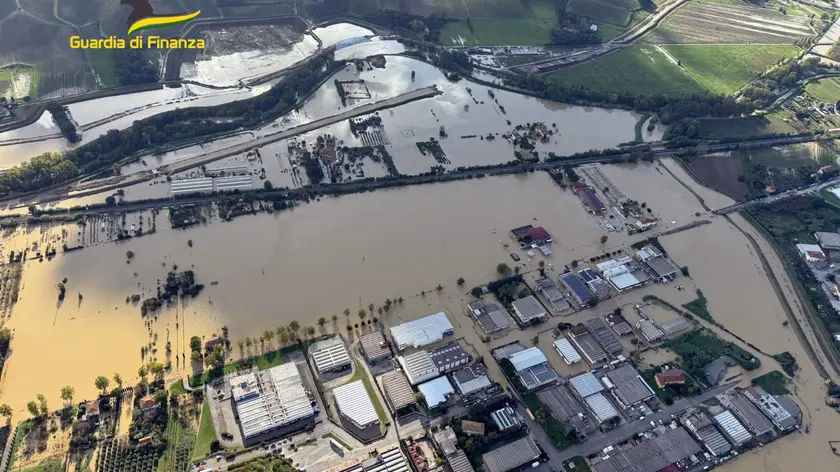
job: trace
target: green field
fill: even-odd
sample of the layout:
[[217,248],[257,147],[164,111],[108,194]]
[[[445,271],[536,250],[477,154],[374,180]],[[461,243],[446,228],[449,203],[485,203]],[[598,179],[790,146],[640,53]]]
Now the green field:
[[713,93],[726,95],[734,93],[744,86],[770,66],[784,58],[796,56],[800,51],[798,47],[787,45],[765,45],[761,46],[743,45],[733,45],[717,46],[713,45],[695,46],[662,46],[665,50],[680,62],[683,68],[701,84],[704,88]]
[[805,91],[821,102],[828,103],[835,103],[840,100],[840,79],[836,78],[826,78],[818,81],[810,83],[805,87]]
[[805,143],[803,144],[795,144],[784,146],[752,149],[746,148],[742,148],[741,152],[757,163],[770,167],[779,168],[788,168],[804,166],[834,164],[834,160],[837,153],[831,147],[818,143]]
[[[119,85],[117,78],[115,65],[113,59],[113,55],[112,51],[105,49],[86,49],[85,53],[99,79],[104,87],[114,87]],[[98,22],[92,23],[80,28],[81,35],[85,38],[96,38],[100,37],[99,26]]]
[[684,94],[695,94],[704,92],[703,88],[688,74],[669,59],[665,54],[650,46],[632,46],[601,57],[572,68],[550,74],[551,81],[568,86],[579,86],[599,91],[656,94],[665,94],[673,96],[680,96]]
[[443,44],[452,45],[484,45],[488,46],[513,45],[530,45],[535,46],[548,44],[551,39],[551,30],[556,26],[556,11],[553,4],[544,1],[529,3],[530,13],[530,18],[490,19],[471,19],[469,23],[465,21],[448,23],[441,31],[440,40]]
[[198,433],[196,437],[194,449],[192,455],[192,461],[200,460],[210,454],[210,445],[216,438],[216,434],[210,411],[209,401],[204,401],[203,405]]
[[785,122],[778,116],[772,114],[764,116],[754,116],[742,118],[734,118],[730,119],[724,118],[701,119],[700,122],[702,136],[713,139],[721,139],[733,137],[751,137],[769,134],[795,132],[794,128]]
[[568,4],[567,10],[580,16],[585,16],[590,18],[597,23],[608,23],[619,26],[629,26],[632,11],[640,8],[639,3],[635,0],[608,1],[606,0],[570,0]]

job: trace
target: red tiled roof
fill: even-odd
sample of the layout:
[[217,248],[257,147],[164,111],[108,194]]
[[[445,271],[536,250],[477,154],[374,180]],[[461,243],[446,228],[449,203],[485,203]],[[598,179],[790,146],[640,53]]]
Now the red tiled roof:
[[552,236],[542,227],[537,227],[529,229],[529,236],[534,240],[543,240],[548,239]]

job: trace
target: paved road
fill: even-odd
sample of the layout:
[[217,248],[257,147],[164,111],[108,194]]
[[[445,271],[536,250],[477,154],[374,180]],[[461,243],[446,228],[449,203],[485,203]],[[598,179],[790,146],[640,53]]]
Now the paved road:
[[171,174],[183,171],[227,157],[243,153],[279,141],[355,117],[372,113],[379,110],[398,106],[413,101],[431,97],[443,93],[434,86],[430,86],[399,95],[395,97],[364,105],[341,113],[317,120],[279,132],[270,134],[244,143],[237,144],[168,165],[161,168],[162,173]]
[[809,186],[799,190],[791,191],[776,195],[771,196],[761,199],[744,202],[733,205],[713,211],[714,214],[722,215],[738,211],[753,206],[771,204],[789,198],[800,195],[811,194],[818,194],[821,189],[829,186],[836,185],[840,181],[840,177],[835,177],[825,182]]
[[706,401],[736,384],[736,381],[713,388],[693,398],[680,400],[658,412],[648,416],[643,420],[628,423],[606,433],[596,436],[592,436],[584,443],[572,446],[556,453],[557,459],[562,462],[576,456],[587,456],[601,450],[606,447],[623,441],[651,428],[650,421],[657,422],[661,419],[664,423],[670,421],[672,416]]

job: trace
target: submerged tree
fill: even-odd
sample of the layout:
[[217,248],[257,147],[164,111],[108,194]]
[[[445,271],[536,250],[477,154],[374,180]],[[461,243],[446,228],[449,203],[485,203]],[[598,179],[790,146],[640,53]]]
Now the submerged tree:
[[60,398],[67,404],[73,403],[72,402],[74,394],[74,389],[71,385],[66,385],[61,388]]
[[107,389],[110,384],[110,382],[108,378],[104,376],[98,376],[95,380],[95,387],[99,390],[100,390],[103,395],[106,393]]

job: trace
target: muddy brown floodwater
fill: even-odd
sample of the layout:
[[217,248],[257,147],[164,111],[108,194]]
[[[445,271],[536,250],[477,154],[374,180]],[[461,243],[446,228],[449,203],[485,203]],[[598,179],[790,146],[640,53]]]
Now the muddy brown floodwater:
[[[554,236],[553,255],[529,259],[523,251],[524,272],[535,271],[539,260],[545,260],[553,278],[573,259],[585,259],[606,249],[597,241],[605,233],[610,237],[605,248],[619,248],[641,238],[617,232],[606,233],[572,193],[557,186],[546,173],[527,174],[405,188],[327,199],[271,215],[245,216],[228,223],[213,222],[187,231],[170,230],[164,216],[158,217],[158,233],[123,243],[103,244],[59,256],[51,262],[25,264],[20,299],[6,325],[14,329],[13,353],[6,365],[0,399],[19,410],[40,391],[56,405],[61,385],[74,385],[79,398],[95,396],[94,377],[118,372],[129,380],[141,364],[140,347],[157,337],[157,357],[164,361],[166,339],[172,343],[174,376],[189,371],[174,359],[186,353],[191,335],[210,336],[225,325],[234,341],[297,320],[304,326],[315,325],[320,316],[338,315],[338,323],[328,322],[324,330],[345,333],[343,310],[382,304],[386,298],[406,300],[380,319],[387,325],[445,310],[456,326],[456,333],[488,360],[488,349],[517,340],[529,346],[535,336],[551,362],[563,376],[577,373],[585,366],[566,366],[552,348],[550,325],[510,333],[485,345],[464,310],[467,289],[495,278],[496,263],[514,264],[500,241],[509,242],[508,229],[526,224],[543,225]],[[723,218],[710,215],[683,183],[699,195],[711,209],[726,206],[731,200],[695,184],[673,161],[665,161],[666,169],[659,164],[600,166],[601,171],[627,197],[646,202],[664,221],[660,230],[706,218],[713,223],[660,239],[677,264],[690,266],[691,277],[626,293],[562,320],[576,323],[619,306],[640,303],[643,295],[654,294],[677,305],[691,300],[695,286],[703,290],[714,318],[767,353],[790,351],[802,366],[793,383],[812,434],[797,433],[740,457],[721,470],[743,472],[813,470],[840,470],[840,459],[833,455],[826,441],[840,438],[840,416],[824,405],[822,380],[792,329],[782,325],[786,315],[746,236]],[[195,299],[164,311],[146,327],[138,308],[124,301],[133,292],[148,297],[173,264],[194,270],[206,290]],[[68,277],[66,302],[57,305],[55,284]],[[666,352],[647,353],[642,359],[655,363],[674,358]],[[650,315],[659,320],[674,314],[653,308]],[[761,373],[779,368],[764,356]],[[38,239],[37,231],[15,233],[17,238]],[[495,362],[487,360],[493,378],[502,379]],[[744,221],[734,216],[735,225],[754,233]],[[458,276],[467,279],[463,290],[454,285]],[[790,283],[782,272],[776,274],[783,286]],[[774,254],[767,254],[772,266],[780,267]],[[125,262],[128,249],[136,255],[130,263]]]

